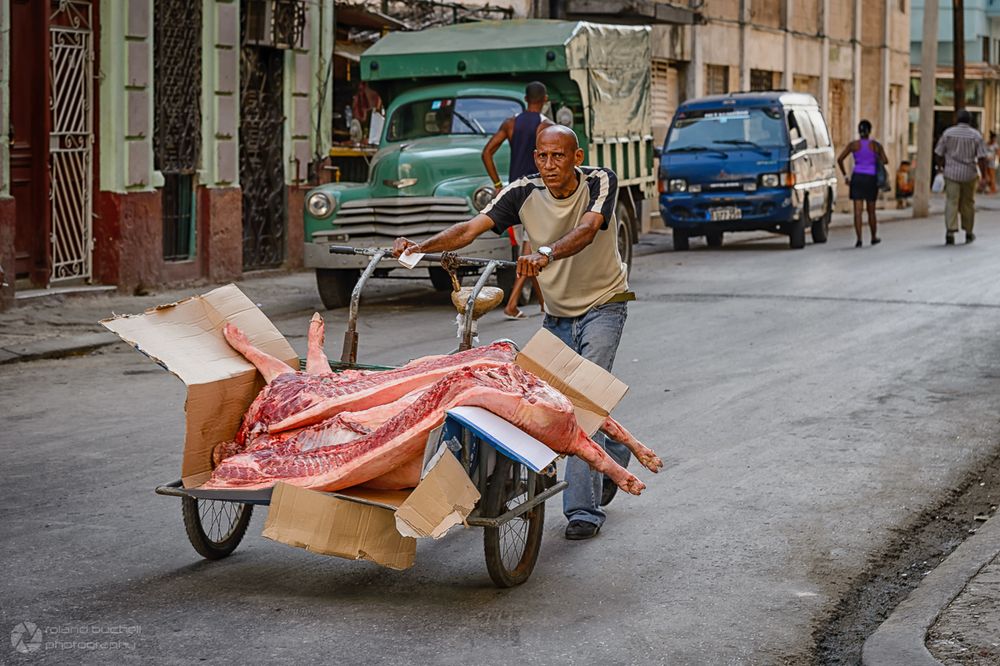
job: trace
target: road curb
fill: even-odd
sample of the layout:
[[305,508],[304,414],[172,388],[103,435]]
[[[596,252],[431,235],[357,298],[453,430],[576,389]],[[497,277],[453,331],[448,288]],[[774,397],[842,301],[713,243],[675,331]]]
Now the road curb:
[[43,359],[62,358],[69,356],[84,354],[114,343],[118,341],[118,337],[110,333],[91,333],[63,338],[45,339],[31,343],[0,348],[0,365]]
[[864,643],[862,651],[863,666],[897,666],[902,663],[911,666],[940,666],[941,662],[934,658],[925,646],[926,635],[942,611],[948,607],[977,573],[1000,553],[1000,518],[991,518],[974,535],[967,539],[921,582]]

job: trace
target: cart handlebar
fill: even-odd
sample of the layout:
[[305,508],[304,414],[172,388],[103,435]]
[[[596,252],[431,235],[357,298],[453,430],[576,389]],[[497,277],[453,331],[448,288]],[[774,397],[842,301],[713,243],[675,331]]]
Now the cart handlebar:
[[[455,265],[474,266],[480,266],[484,267],[492,263],[497,267],[510,268],[516,268],[516,262],[505,260],[471,257],[463,257],[451,252],[442,252],[444,253],[425,254],[420,261],[431,261],[438,262],[447,259]],[[332,254],[338,254],[359,255],[372,257],[384,250],[383,257],[387,259],[392,258],[391,248],[363,247],[358,247],[331,245],[328,250]]]

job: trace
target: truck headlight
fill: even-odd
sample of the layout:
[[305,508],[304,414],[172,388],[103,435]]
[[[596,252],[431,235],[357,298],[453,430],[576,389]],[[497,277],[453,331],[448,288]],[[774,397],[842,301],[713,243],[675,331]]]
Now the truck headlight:
[[306,205],[308,211],[314,218],[324,218],[330,215],[333,209],[333,205],[329,196],[322,192],[315,192],[308,197]]
[[682,179],[670,179],[668,183],[668,188],[669,192],[687,192],[687,184],[686,180]]
[[477,211],[481,211],[492,201],[496,194],[496,190],[490,186],[482,186],[476,190],[472,197],[473,205]]
[[781,174],[763,174],[761,177],[761,186],[765,188],[775,188],[781,186]]

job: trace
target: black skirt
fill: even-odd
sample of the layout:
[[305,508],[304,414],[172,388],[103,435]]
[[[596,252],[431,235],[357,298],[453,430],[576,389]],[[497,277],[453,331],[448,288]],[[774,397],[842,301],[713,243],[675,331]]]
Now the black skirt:
[[850,199],[856,201],[877,201],[879,189],[876,175],[853,173],[850,182]]

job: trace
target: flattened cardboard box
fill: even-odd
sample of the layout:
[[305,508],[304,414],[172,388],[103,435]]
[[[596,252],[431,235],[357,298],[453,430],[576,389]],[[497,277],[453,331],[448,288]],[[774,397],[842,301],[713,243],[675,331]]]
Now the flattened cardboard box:
[[[141,315],[113,317],[100,323],[179,378],[187,385],[185,441],[181,475],[186,488],[198,487],[211,476],[213,446],[233,438],[246,410],[263,386],[262,379],[250,362],[228,345],[221,330],[228,321],[243,329],[254,346],[298,368],[298,357],[285,338],[251,300],[232,284],[205,294],[149,310]],[[421,481],[413,491],[375,491],[356,487],[330,494],[281,483],[275,485],[263,536],[314,552],[355,559],[364,558],[391,568],[407,568],[414,562],[416,537],[438,538],[469,516],[480,496],[454,456],[440,451],[428,463]],[[541,329],[517,356],[517,363],[563,392],[573,402],[581,427],[592,435],[627,391],[627,386],[599,367],[574,353],[552,334]]]

